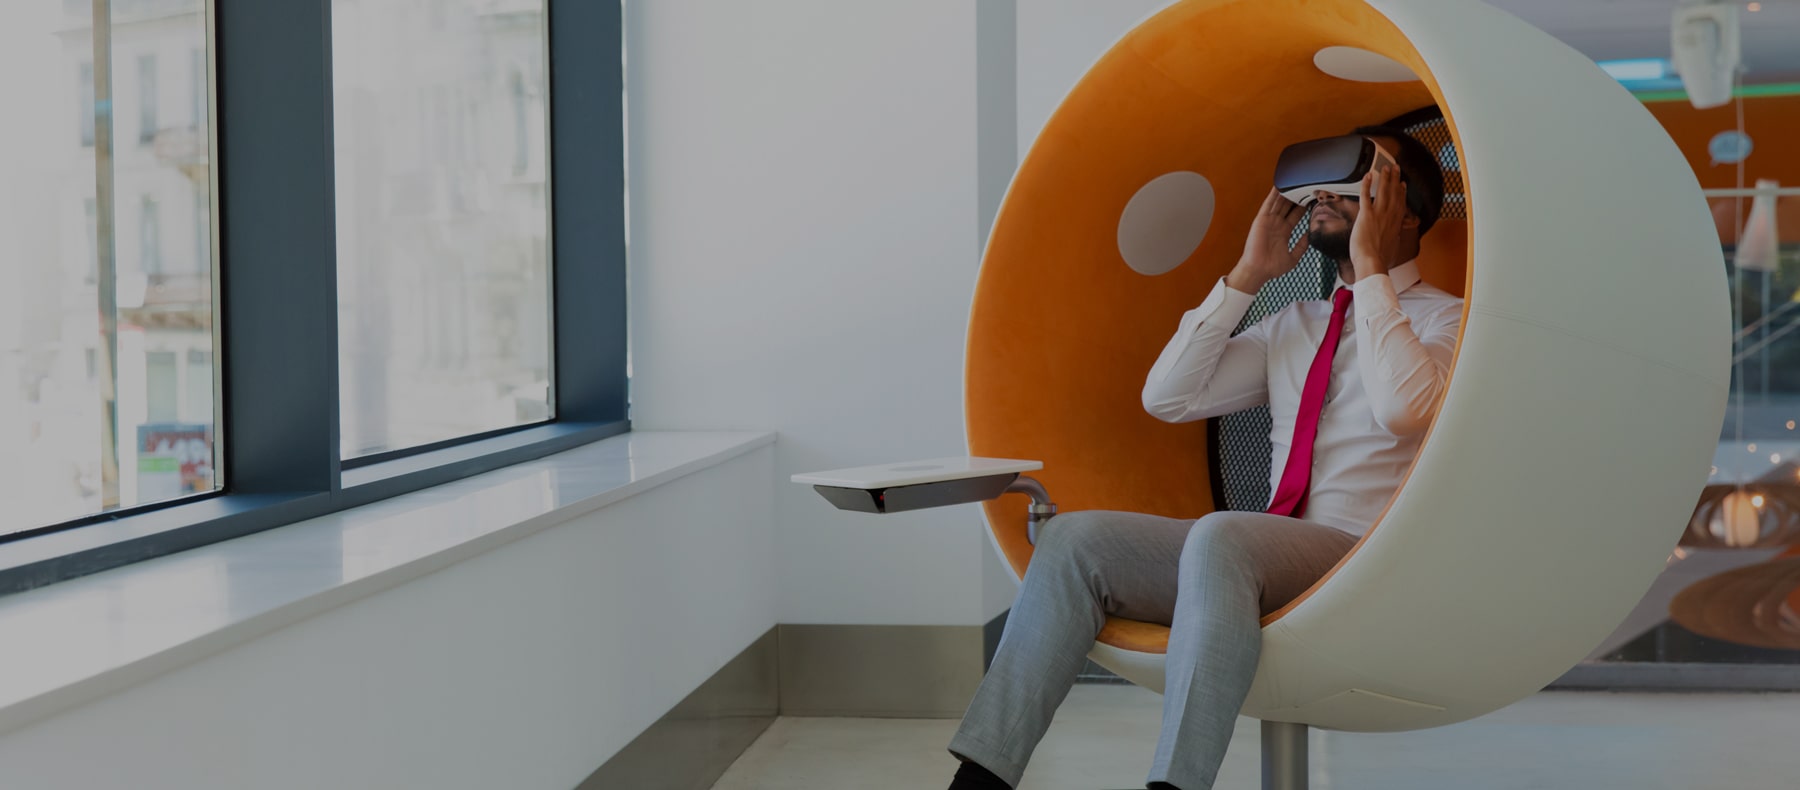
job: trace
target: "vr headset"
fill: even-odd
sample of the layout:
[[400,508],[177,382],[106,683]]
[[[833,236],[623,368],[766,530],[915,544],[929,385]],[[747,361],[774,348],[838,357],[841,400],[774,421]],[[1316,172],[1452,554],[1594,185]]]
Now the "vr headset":
[[[1362,178],[1373,169],[1391,167],[1398,169],[1398,162],[1371,138],[1358,135],[1349,135],[1296,143],[1283,150],[1276,166],[1275,185],[1284,197],[1301,206],[1310,206],[1316,201],[1315,192],[1323,191],[1354,199],[1359,197]],[[1424,216],[1419,195],[1409,186],[1406,197],[1407,206],[1415,216]]]

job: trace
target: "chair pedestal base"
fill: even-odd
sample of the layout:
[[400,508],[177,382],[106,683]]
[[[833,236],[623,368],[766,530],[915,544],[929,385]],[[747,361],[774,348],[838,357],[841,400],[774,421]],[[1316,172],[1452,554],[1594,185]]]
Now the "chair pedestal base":
[[1308,726],[1303,724],[1263,721],[1261,725],[1262,790],[1306,790],[1308,783]]

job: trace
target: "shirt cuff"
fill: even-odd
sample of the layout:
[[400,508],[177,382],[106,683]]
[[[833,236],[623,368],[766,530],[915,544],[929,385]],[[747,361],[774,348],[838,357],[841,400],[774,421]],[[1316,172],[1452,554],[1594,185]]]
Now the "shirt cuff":
[[1354,295],[1354,302],[1360,316],[1367,317],[1385,311],[1399,311],[1398,299],[1391,279],[1386,273],[1359,278],[1351,287]]

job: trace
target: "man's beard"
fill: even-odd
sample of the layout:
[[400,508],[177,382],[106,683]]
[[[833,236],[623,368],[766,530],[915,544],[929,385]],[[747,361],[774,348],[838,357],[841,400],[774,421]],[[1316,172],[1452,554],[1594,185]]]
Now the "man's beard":
[[1318,229],[1311,229],[1308,235],[1310,247],[1335,263],[1341,263],[1350,260],[1350,241],[1351,233],[1348,229],[1337,232],[1328,232]]

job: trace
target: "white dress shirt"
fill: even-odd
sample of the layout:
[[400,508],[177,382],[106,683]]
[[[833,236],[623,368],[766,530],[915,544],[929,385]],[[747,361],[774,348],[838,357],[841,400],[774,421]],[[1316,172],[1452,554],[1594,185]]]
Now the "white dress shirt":
[[[1421,282],[1415,261],[1381,274],[1357,280],[1348,317],[1355,329],[1342,333],[1315,442],[1310,490],[1302,518],[1361,536],[1378,519],[1412,463],[1445,389],[1462,315],[1462,300]],[[1184,315],[1179,328],[1149,372],[1143,394],[1144,408],[1159,419],[1176,423],[1205,419],[1268,403],[1272,417],[1271,493],[1277,489],[1289,453],[1307,373],[1323,339],[1333,309],[1329,299],[1295,302],[1231,338],[1255,296],[1229,288],[1222,279],[1202,304]]]

